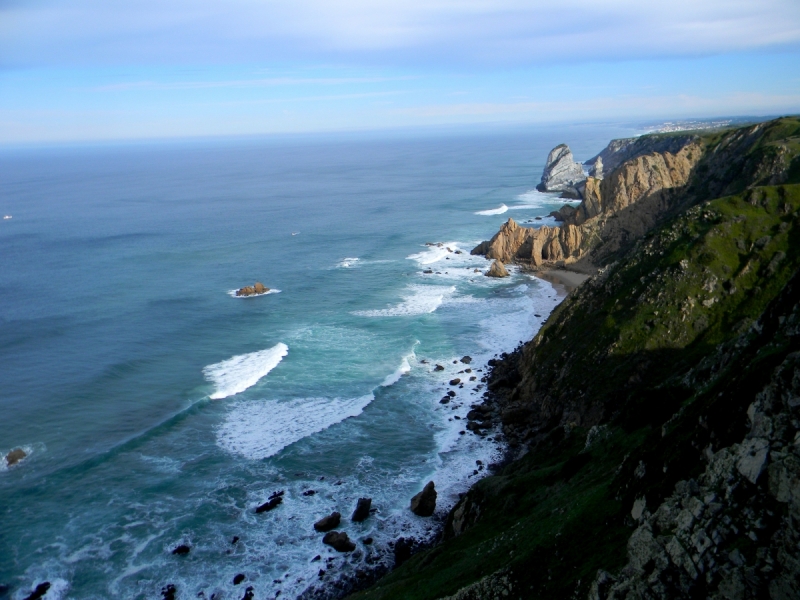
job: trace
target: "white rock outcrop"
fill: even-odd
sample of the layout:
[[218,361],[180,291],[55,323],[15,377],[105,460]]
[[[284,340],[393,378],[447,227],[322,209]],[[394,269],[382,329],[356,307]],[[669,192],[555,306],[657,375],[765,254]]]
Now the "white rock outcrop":
[[580,163],[575,162],[570,148],[564,143],[550,150],[540,184],[536,185],[539,191],[556,192],[562,192],[573,197],[579,197],[575,187],[585,180],[586,176]]

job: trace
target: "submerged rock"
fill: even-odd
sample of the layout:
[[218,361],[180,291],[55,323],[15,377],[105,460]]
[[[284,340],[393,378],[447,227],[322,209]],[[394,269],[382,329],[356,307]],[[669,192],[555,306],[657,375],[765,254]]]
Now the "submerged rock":
[[371,503],[372,502],[371,498],[359,498],[357,502],[356,508],[351,518],[352,521],[357,522],[361,522],[365,520],[369,517],[370,513]]
[[495,260],[486,274],[486,276],[500,278],[510,276],[504,265],[500,260]]
[[319,532],[325,532],[330,531],[334,529],[339,526],[341,519],[341,514],[338,512],[334,512],[329,515],[324,517],[315,523],[314,524],[314,529]]
[[8,466],[12,466],[16,464],[27,456],[26,452],[20,448],[15,448],[8,453],[5,458]]
[[332,531],[325,534],[323,539],[323,543],[330,546],[339,552],[350,552],[354,550],[356,546],[349,538],[347,533],[342,532]]
[[175,555],[185,555],[189,553],[191,549],[190,545],[184,544],[180,544],[172,550],[172,554]]
[[411,511],[418,516],[427,517],[432,515],[435,511],[437,495],[435,488],[434,482],[430,481],[425,486],[421,492],[417,494],[411,499],[410,506]]

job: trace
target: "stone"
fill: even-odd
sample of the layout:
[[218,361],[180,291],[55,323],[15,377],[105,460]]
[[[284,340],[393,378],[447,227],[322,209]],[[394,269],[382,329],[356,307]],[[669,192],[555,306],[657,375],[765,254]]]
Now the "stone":
[[636,521],[640,520],[644,511],[646,507],[646,500],[644,496],[638,498],[634,501],[633,506],[631,510],[631,517]]
[[455,378],[451,380],[450,379],[449,383],[452,387],[461,383],[461,379],[459,378]]
[[233,585],[238,585],[245,580],[245,575],[241,573],[238,574],[233,577]]
[[270,290],[267,288],[260,282],[256,282],[254,286],[254,292],[257,294],[261,294],[266,292]]
[[436,364],[434,368],[434,371],[443,371],[444,369],[444,367],[442,365],[438,364]]
[[371,498],[358,498],[357,505],[351,519],[354,522],[362,522],[368,518],[370,514],[371,502],[372,502]]
[[315,523],[314,524],[314,529],[319,532],[327,532],[332,530],[339,526],[341,520],[341,516],[339,512],[334,512],[329,515],[324,517]]
[[737,456],[737,468],[740,474],[754,484],[755,484],[766,464],[769,451],[769,441],[759,438],[754,439],[746,440],[741,446]]
[[349,538],[347,533],[342,532],[332,531],[325,534],[323,539],[323,543],[330,546],[339,552],[350,552],[354,550],[356,546]]
[[163,600],[175,600],[177,592],[177,587],[173,584],[168,584],[161,589],[161,595]]
[[261,505],[256,508],[255,512],[258,513],[267,512],[272,510],[282,503],[284,492],[282,491],[273,493],[269,498],[268,501]]
[[506,268],[505,269],[504,263],[498,260],[495,260],[485,275],[489,277],[501,278],[510,276]]
[[465,364],[471,364],[472,360],[473,359],[469,356],[465,356],[461,358],[461,362]]
[[395,567],[396,568],[401,565],[411,557],[415,539],[402,537],[395,541],[394,547]]
[[16,464],[27,456],[26,452],[20,448],[15,448],[8,453],[5,458],[8,466],[12,466]]
[[427,517],[433,515],[436,506],[437,492],[436,493],[434,482],[430,481],[425,486],[421,492],[417,494],[411,499],[410,506],[411,511],[418,516]]
[[543,192],[575,192],[575,186],[586,179],[582,166],[574,161],[572,153],[567,144],[561,144],[550,150],[541,180],[536,189]]
[[316,491],[312,489],[311,489],[303,492],[302,495],[308,497],[308,496],[312,496],[316,494]]
[[597,156],[596,160],[594,162],[589,171],[589,175],[597,179],[603,179],[603,162],[601,156]]
[[253,600],[254,598],[254,589],[252,586],[248,586],[245,591],[245,593],[242,598],[241,600]]
[[39,600],[44,597],[47,592],[51,586],[50,582],[45,582],[38,584],[35,588],[29,595],[25,597],[25,600]]
[[450,402],[451,398],[450,396],[444,396],[444,397],[440,399],[439,403],[442,404],[447,404]]
[[173,555],[185,555],[189,553],[191,549],[190,545],[184,544],[180,544],[173,549],[172,552]]

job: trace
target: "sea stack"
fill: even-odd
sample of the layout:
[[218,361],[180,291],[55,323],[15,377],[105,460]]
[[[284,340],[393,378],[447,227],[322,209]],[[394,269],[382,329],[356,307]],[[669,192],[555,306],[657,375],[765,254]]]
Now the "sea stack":
[[433,515],[436,506],[437,492],[436,493],[434,482],[430,481],[426,485],[421,492],[417,494],[411,499],[410,506],[412,512],[418,516],[427,517]]
[[500,278],[510,276],[504,265],[504,263],[499,260],[495,260],[486,274],[486,276]]
[[574,161],[570,148],[565,144],[560,144],[549,153],[541,181],[537,186],[537,190],[544,192],[562,192],[562,197],[580,198],[579,188],[581,183],[585,181],[586,177],[580,164]]

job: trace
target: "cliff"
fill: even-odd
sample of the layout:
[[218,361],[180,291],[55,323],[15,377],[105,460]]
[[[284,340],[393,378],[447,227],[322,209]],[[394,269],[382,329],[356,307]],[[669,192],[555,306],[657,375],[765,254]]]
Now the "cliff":
[[565,266],[592,273],[601,264],[638,239],[653,227],[678,211],[702,200],[739,192],[748,186],[782,183],[799,169],[797,162],[790,164],[795,152],[791,135],[786,136],[785,125],[775,121],[727,132],[704,135],[653,135],[631,140],[614,140],[600,155],[607,174],[603,180],[588,176],[583,191],[583,199],[577,208],[564,207],[555,216],[564,223],[558,227],[524,228],[509,220],[491,240],[479,244],[472,252],[507,263],[516,262],[534,269]]
[[[487,383],[490,393],[471,418],[500,424],[514,459],[474,485],[449,514],[442,543],[420,553],[357,598],[603,598],[800,598],[800,305],[800,119],[788,118],[704,137],[690,143],[703,148],[684,185],[661,189],[665,210],[650,229],[597,258],[598,272],[557,307],[535,338],[495,364]],[[628,201],[653,180],[620,175],[616,185],[626,186],[617,213],[632,212],[643,200]],[[512,241],[528,236],[514,224],[505,224],[505,237]],[[667,181],[664,163],[647,160],[635,164],[660,168],[659,185]],[[582,232],[595,215],[581,224],[565,224]],[[493,245],[498,252],[514,246]]]

